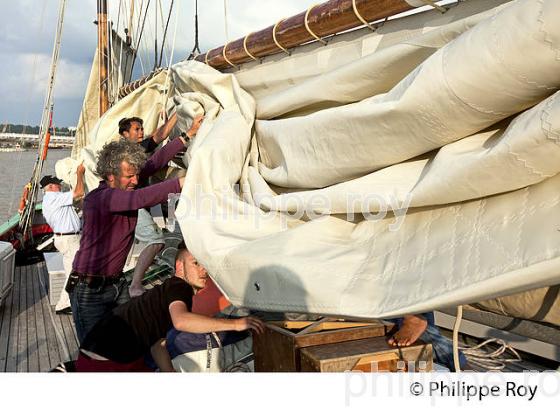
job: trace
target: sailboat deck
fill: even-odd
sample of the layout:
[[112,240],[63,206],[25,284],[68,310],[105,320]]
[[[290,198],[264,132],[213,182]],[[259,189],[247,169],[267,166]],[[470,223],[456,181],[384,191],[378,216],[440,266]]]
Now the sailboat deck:
[[[49,304],[48,293],[48,276],[45,261],[16,267],[13,288],[0,310],[0,372],[46,372],[56,367],[60,363],[77,358],[78,343],[73,322],[71,315],[55,315],[54,307]],[[525,358],[520,362],[506,364],[504,371],[519,372],[528,370],[537,371],[556,369],[559,363],[540,359],[534,356]],[[464,339],[463,343],[473,346],[481,341],[476,339],[470,340]],[[470,366],[476,371],[487,371],[472,364]],[[448,333],[443,330],[444,336]]]
[[45,261],[25,266],[16,266],[13,289],[0,310],[0,372],[44,372],[56,367],[58,363],[73,359],[77,356],[78,344],[73,322],[71,315],[55,315],[54,307],[49,304],[48,293],[48,276]]

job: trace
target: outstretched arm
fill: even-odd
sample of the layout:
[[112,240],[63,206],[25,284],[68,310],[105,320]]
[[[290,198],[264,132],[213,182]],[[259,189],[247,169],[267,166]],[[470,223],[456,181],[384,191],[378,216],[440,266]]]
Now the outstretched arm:
[[177,116],[175,112],[168,120],[153,133],[151,137],[153,141],[157,144],[159,144],[163,141],[169,136],[177,121]]
[[[166,166],[169,161],[187,145],[187,141],[184,137],[179,137],[170,142],[151,156],[142,169],[140,173],[140,180],[149,177],[162,168]],[[191,127],[187,132],[187,136],[190,140],[196,135],[203,119],[203,116],[199,116],[194,119]]]
[[184,176],[180,178],[170,179],[165,181],[148,187],[132,191],[126,191],[118,189],[110,189],[106,190],[104,201],[110,212],[122,212],[126,211],[137,210],[141,208],[150,207],[163,202],[167,200],[170,193],[177,193],[181,192],[184,180]]
[[83,199],[85,193],[84,182],[85,167],[84,166],[81,162],[77,169],[76,174],[77,172],[77,180],[76,185],[73,191],[73,200],[75,201],[79,201]]
[[189,312],[185,303],[181,301],[175,301],[168,305],[174,328],[180,331],[194,333],[204,333],[222,331],[241,331],[249,329],[255,330],[258,334],[264,332],[264,325],[259,319],[252,317],[246,317],[235,319],[227,319],[215,318]]

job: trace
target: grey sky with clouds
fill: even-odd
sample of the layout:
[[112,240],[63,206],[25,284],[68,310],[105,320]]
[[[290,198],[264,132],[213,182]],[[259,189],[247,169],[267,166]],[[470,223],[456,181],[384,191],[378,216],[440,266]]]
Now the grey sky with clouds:
[[[34,125],[39,124],[49,70],[58,14],[59,0],[0,0],[0,8],[3,19],[0,28],[0,53],[3,62],[0,66],[0,123],[20,123]],[[92,23],[96,18],[96,0],[67,0],[65,19],[54,98],[55,108],[55,126],[74,126],[77,122],[97,41],[96,26]],[[230,40],[271,25],[281,18],[297,14],[318,1],[315,0],[228,0],[228,28]],[[201,51],[221,45],[226,41],[224,18],[224,0],[199,0],[199,38]],[[174,58],[177,62],[189,55],[194,43],[194,0],[175,0],[175,11],[179,10],[179,21]],[[152,0],[140,53],[143,65],[151,67],[153,63],[153,41],[155,37],[155,19],[154,4],[161,4],[166,19],[171,0]],[[110,16],[116,26],[119,3],[122,4],[119,34],[123,33],[124,9],[128,11],[131,0],[108,0]],[[168,35],[168,43],[172,42],[174,21],[172,17]],[[135,76],[141,74],[142,63],[136,62]],[[135,0],[137,10],[143,0]],[[159,40],[163,36],[160,26]]]

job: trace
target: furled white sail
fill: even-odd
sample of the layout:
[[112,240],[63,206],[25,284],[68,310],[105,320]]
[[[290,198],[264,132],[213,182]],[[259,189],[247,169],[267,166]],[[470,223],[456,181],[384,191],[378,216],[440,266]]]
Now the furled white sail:
[[[224,74],[198,62],[183,62],[172,67],[175,106],[182,126],[197,114],[205,113],[204,123],[187,153],[189,168],[177,215],[186,243],[233,303],[261,310],[294,311],[361,317],[387,317],[476,301],[560,283],[560,232],[555,220],[560,210],[560,35],[560,3],[554,0],[473,0],[461,2],[442,16],[436,11],[390,21],[375,33],[347,33],[324,45],[310,44],[286,57],[276,56]],[[154,129],[165,89],[163,73],[117,104],[98,122],[87,147],[79,152],[88,167],[88,186],[95,186],[95,152],[116,135],[117,122],[122,116],[139,115]],[[76,161],[57,163],[57,174],[70,180]]]
[[[519,0],[462,21],[452,21],[399,43],[378,50],[398,65],[400,52],[404,59],[411,59],[410,44],[431,44],[433,51],[414,54],[420,64],[400,79],[382,75],[360,76],[360,89],[353,88],[356,73],[379,73],[385,60],[368,55],[319,75],[337,79],[335,84],[310,77],[274,93],[255,92],[256,100],[245,91],[234,74],[221,74],[200,63],[188,62],[173,67],[178,115],[205,111],[207,118],[189,152],[189,169],[178,214],[187,243],[233,303],[265,310],[299,311],[366,317],[385,317],[481,300],[560,282],[560,234],[552,221],[560,209],[559,179],[560,163],[560,101],[556,93],[560,85],[560,6],[556,1]],[[260,102],[275,101],[260,112]],[[289,111],[291,101],[298,107],[299,112]],[[363,88],[371,90],[371,95],[363,95]],[[240,180],[241,192],[233,187]],[[247,79],[249,70],[238,75]],[[437,46],[435,39],[448,41]]]

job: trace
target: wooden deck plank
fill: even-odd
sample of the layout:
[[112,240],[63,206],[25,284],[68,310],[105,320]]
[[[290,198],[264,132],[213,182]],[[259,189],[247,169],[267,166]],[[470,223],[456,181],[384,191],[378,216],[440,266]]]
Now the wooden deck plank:
[[11,332],[12,307],[12,303],[14,292],[13,288],[9,294],[6,298],[0,312],[0,318],[1,322],[0,327],[0,372],[5,372],[8,358],[9,344]]
[[29,372],[39,372],[39,357],[38,352],[37,331],[35,310],[37,301],[34,297],[34,288],[36,285],[35,270],[33,265],[29,265],[27,271],[27,286],[26,290],[27,304],[27,345],[28,367]]
[[53,317],[52,308],[49,303],[48,295],[47,294],[48,274],[46,270],[46,266],[44,262],[36,265],[36,268],[41,279],[41,283],[39,290],[41,297],[41,302],[43,314],[43,322],[45,327],[47,340],[47,347],[49,359],[49,370],[54,367],[59,363],[64,360],[65,355],[64,350],[59,341],[51,317]]
[[19,309],[18,318],[18,331],[17,354],[17,363],[16,372],[28,372],[27,339],[27,294],[26,290],[27,286],[27,274],[28,266],[24,266],[20,273]]
[[58,315],[58,322],[63,330],[66,343],[71,360],[75,360],[77,358],[78,346],[73,329],[73,324],[70,315]]
[[19,304],[21,275],[22,267],[16,267],[14,277],[14,285],[12,291],[12,307],[11,312],[10,335],[10,339],[8,349],[8,353],[5,372],[17,372],[17,345],[19,333],[18,324],[19,326]]
[[39,369],[40,372],[44,372],[49,370],[52,368],[49,356],[47,333],[44,320],[44,314],[40,287],[41,289],[42,283],[41,272],[35,264],[32,269],[34,282],[33,291],[33,296],[35,303],[35,318],[37,334],[38,357]]

